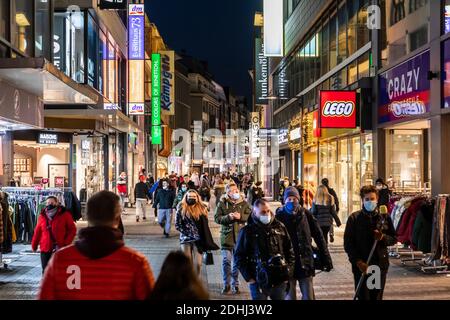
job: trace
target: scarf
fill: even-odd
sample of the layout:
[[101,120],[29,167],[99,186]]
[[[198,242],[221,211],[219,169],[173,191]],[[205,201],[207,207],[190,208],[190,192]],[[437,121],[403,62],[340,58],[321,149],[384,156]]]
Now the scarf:
[[124,246],[123,233],[118,229],[107,227],[88,227],[80,230],[78,235],[79,239],[75,243],[75,247],[85,256],[93,260],[102,258],[107,256],[113,253],[117,250]]
[[46,214],[48,218],[48,219],[53,220],[53,219],[56,214],[58,210],[58,207],[54,207],[56,208],[50,210],[46,209]]

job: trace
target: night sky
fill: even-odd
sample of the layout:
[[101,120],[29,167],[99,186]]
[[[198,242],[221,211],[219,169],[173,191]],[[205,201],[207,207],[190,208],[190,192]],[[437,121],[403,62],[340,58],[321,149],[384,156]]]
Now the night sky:
[[224,86],[231,86],[237,95],[245,95],[251,104],[251,79],[247,70],[252,68],[253,62],[253,23],[255,11],[262,11],[262,0],[145,0],[146,10],[152,22],[156,24],[161,35],[168,46],[178,52],[184,49],[186,53],[201,60],[208,61],[209,69],[217,82]]

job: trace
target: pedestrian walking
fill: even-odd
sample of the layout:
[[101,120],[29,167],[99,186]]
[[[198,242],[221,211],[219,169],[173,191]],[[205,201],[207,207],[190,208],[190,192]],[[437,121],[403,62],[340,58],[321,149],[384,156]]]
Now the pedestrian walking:
[[290,186],[289,178],[287,177],[286,177],[280,181],[279,196],[279,201],[280,201],[283,206],[284,204],[284,193],[286,189],[286,188]]
[[331,257],[325,240],[318,222],[309,211],[300,205],[301,197],[296,187],[288,187],[285,191],[284,197],[285,199],[285,205],[277,209],[276,214],[276,218],[286,226],[292,243],[295,256],[295,262],[293,274],[289,281],[290,284],[286,300],[297,300],[296,289],[298,282],[302,296],[302,300],[314,300],[315,296],[313,284],[313,278],[315,274],[316,267],[314,263],[312,240],[313,238],[318,250],[317,253],[323,269],[328,272],[333,268]]
[[[364,280],[357,296],[359,300],[382,300],[385,286],[387,273],[389,268],[389,259],[387,247],[393,245],[397,242],[395,230],[389,215],[381,215],[377,206],[379,200],[378,195],[378,191],[375,186],[365,186],[361,188],[360,193],[362,204],[362,209],[351,214],[347,221],[344,236],[344,248],[351,264],[356,288],[359,282],[361,277],[366,276],[369,265],[380,267],[380,289],[369,289],[366,282]],[[367,260],[375,243],[376,247],[370,262]]]
[[[340,210],[339,201],[339,199],[336,192],[333,188],[329,186],[329,181],[327,178],[323,178],[321,181],[322,185],[324,185],[327,189],[328,192],[334,199],[336,214],[338,215]],[[330,228],[329,233],[330,243],[333,243],[334,241],[334,230],[333,223]]]
[[189,190],[183,198],[181,202],[177,207],[175,227],[180,233],[180,240],[181,250],[191,259],[197,273],[200,275],[202,263],[202,256],[205,252],[220,249],[214,242],[208,223],[208,212],[207,207],[203,204],[199,194],[194,190]]
[[228,294],[231,288],[233,294],[239,294],[239,289],[238,270],[234,256],[234,250],[239,232],[247,221],[251,213],[251,208],[241,195],[236,184],[231,183],[226,186],[226,193],[221,199],[215,210],[215,222],[221,225],[221,243],[222,265],[223,287],[222,294]]
[[176,209],[178,205],[182,201],[184,196],[188,190],[187,184],[185,183],[181,183],[178,189],[178,191],[173,204],[173,208]]
[[51,258],[56,251],[73,243],[76,233],[76,226],[73,220],[72,215],[65,207],[59,205],[57,198],[53,196],[49,196],[46,201],[46,206],[40,213],[34,232],[31,245],[33,252],[37,252],[38,246],[40,249],[40,254],[41,260],[42,272],[43,274]]
[[391,194],[392,193],[388,186],[381,177],[376,180],[376,189],[378,190],[379,198],[378,206],[384,205],[387,206],[389,205]]
[[211,196],[211,189],[210,189],[208,181],[205,179],[203,179],[201,185],[201,186],[199,189],[199,193],[201,197],[201,200],[209,203]]
[[125,204],[129,201],[128,198],[128,187],[127,176],[125,172],[121,172],[121,173],[118,180],[117,181],[117,191],[118,191],[121,202],[121,205],[123,209],[123,214],[125,211]]
[[[161,188],[162,190],[162,180],[160,179],[158,179],[149,190],[150,198],[153,205],[154,203],[157,193]],[[154,211],[155,223],[159,222],[157,216],[158,218],[157,208],[154,208]]]
[[125,246],[123,239],[123,234],[118,228],[121,215],[120,198],[114,193],[107,191],[102,191],[93,195],[87,202],[87,213],[88,227],[80,230],[75,244],[60,250],[55,253],[46,270],[38,296],[42,300],[147,300],[154,286],[154,277],[149,264],[143,255]]
[[153,206],[154,208],[158,208],[158,222],[162,229],[163,227],[163,233],[166,238],[169,238],[170,234],[172,217],[173,205],[175,198],[175,190],[169,188],[169,181],[165,178],[162,182],[162,189],[159,190],[156,195]]
[[198,189],[200,186],[200,180],[198,172],[194,171],[192,175],[191,176],[190,181],[191,179],[194,184],[196,189]]
[[249,285],[250,293],[253,300],[265,300],[269,297],[273,300],[284,300],[286,295],[287,284],[292,275],[295,260],[291,240],[285,226],[275,218],[275,214],[270,210],[268,202],[263,199],[256,201],[253,207],[253,213],[246,226],[242,228],[239,234],[234,255],[237,266],[243,277]]
[[149,189],[147,184],[146,183],[146,178],[143,174],[139,178],[140,181],[136,184],[134,190],[134,194],[136,205],[136,222],[140,222],[140,215],[145,222],[146,219],[146,206],[148,202],[149,198]]
[[249,203],[252,207],[256,201],[263,198],[265,196],[264,192],[261,187],[262,183],[261,181],[257,181],[256,183],[252,184],[248,191],[247,200],[248,204]]
[[336,207],[334,197],[330,195],[326,186],[322,185],[318,187],[318,188],[312,204],[311,211],[313,215],[317,220],[322,231],[324,239],[328,244],[328,235],[330,231],[333,226],[333,220],[335,221],[338,227],[340,227],[341,223],[336,211]]
[[192,261],[182,251],[172,251],[166,258],[162,266],[161,271],[157,280],[153,291],[150,297],[150,300],[163,301],[180,301],[203,300],[209,300],[209,295],[192,265]]
[[213,189],[214,189],[215,202],[215,206],[217,207],[222,197],[225,192],[225,185],[223,179],[220,177],[216,177],[216,178]]

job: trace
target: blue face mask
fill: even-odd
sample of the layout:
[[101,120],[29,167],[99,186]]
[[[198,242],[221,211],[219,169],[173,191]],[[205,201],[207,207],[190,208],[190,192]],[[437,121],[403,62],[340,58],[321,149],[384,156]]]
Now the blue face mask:
[[375,210],[377,207],[377,201],[364,201],[364,207],[367,212],[371,212],[375,211]]
[[285,203],[285,207],[287,211],[287,212],[292,213],[299,207],[299,203],[297,202],[287,202]]

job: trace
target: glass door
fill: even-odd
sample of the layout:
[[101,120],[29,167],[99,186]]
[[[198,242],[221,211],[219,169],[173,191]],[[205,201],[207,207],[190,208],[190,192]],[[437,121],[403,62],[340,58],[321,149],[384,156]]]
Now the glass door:
[[348,139],[343,139],[338,141],[338,158],[336,164],[336,175],[337,179],[336,184],[336,190],[339,198],[340,206],[340,210],[339,215],[342,222],[345,222],[349,214],[349,202],[348,204],[349,196],[348,192],[349,188],[349,154]]
[[349,163],[349,175],[351,179],[349,192],[350,198],[349,202],[350,204],[350,209],[348,214],[350,214],[361,209],[361,205],[360,196],[359,192],[361,187],[361,151],[361,140],[359,136],[349,139],[351,150],[348,157],[352,160]]

